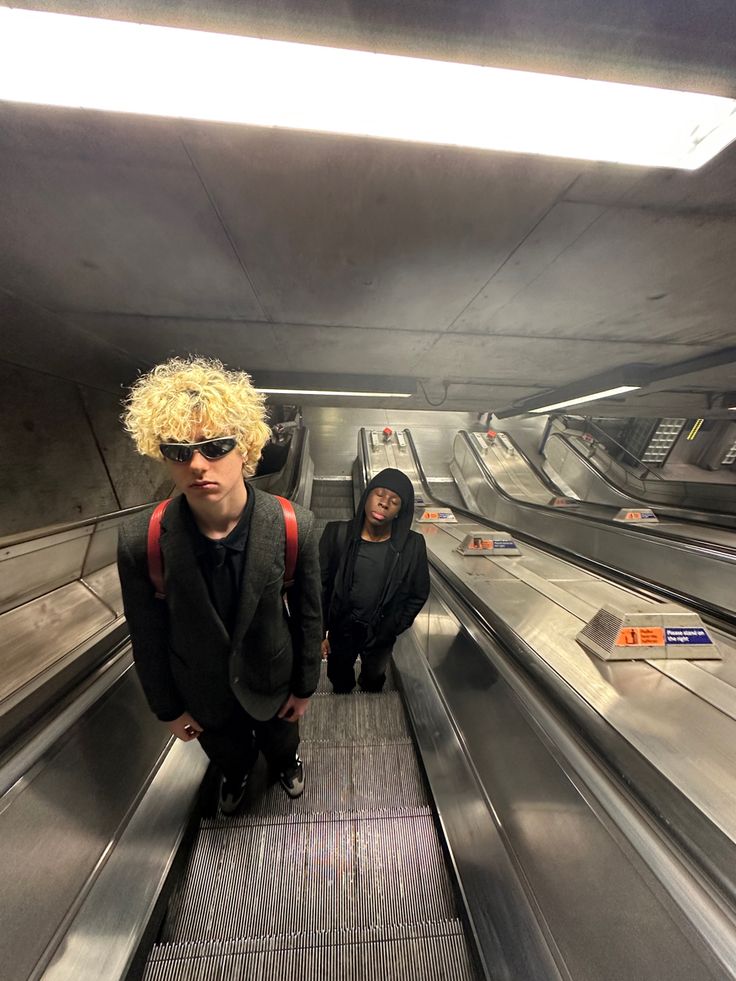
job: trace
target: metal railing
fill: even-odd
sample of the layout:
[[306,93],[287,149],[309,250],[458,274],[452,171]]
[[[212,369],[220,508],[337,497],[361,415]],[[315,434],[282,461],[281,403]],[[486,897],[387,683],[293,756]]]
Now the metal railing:
[[[595,430],[602,438],[604,442],[608,440],[616,446],[632,459],[649,474],[650,474],[658,480],[665,482],[665,478],[654,470],[629,449],[596,423],[589,417],[568,417],[571,418],[582,418],[587,430]],[[589,435],[594,436],[593,431]],[[638,479],[643,479],[639,476]]]

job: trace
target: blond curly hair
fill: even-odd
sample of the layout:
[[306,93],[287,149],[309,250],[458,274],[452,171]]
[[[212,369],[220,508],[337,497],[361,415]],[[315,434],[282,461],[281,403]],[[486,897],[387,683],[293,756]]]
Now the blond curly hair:
[[246,372],[229,370],[218,360],[190,356],[186,358],[172,358],[137,379],[124,402],[125,410],[122,419],[125,428],[132,437],[140,454],[161,460],[160,442],[189,442],[192,438],[194,428],[206,438],[234,436],[244,460],[244,474],[249,477],[254,473],[263,448],[270,436],[270,430],[265,421],[265,396],[254,388],[250,377]]

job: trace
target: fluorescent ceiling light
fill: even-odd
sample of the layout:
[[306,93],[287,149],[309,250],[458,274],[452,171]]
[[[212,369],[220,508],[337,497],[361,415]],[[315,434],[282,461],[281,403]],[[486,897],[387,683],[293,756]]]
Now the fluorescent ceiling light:
[[0,100],[333,133],[652,166],[696,169],[736,138],[736,102],[728,98],[631,85],[180,29],[2,7],[0,11]]
[[642,386],[620,386],[615,388],[575,398],[529,410],[532,413],[544,413],[556,409],[601,399],[621,394],[639,389]]
[[410,398],[413,393],[364,392],[350,391],[319,390],[297,389],[267,388],[257,388],[257,391],[267,394],[307,395],[326,396],[358,397],[363,398]]

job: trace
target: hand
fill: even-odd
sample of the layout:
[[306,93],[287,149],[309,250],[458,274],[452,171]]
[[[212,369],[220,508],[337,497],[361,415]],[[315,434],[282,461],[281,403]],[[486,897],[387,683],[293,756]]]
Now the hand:
[[297,722],[300,718],[304,716],[308,706],[309,698],[299,698],[291,694],[276,716],[280,719],[291,722]]
[[166,723],[171,732],[179,739],[186,742],[198,738],[203,731],[202,727],[199,724],[190,714],[185,712],[176,719]]
[[321,644],[321,649],[322,659],[326,660],[331,652],[330,646],[328,638],[325,638]]

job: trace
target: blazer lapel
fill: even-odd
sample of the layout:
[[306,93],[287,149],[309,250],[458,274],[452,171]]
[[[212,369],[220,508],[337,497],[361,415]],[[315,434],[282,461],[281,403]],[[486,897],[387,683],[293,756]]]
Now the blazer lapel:
[[233,638],[233,649],[238,648],[241,644],[244,636],[250,625],[262,593],[265,586],[274,575],[274,554],[280,540],[278,533],[277,520],[280,515],[280,510],[275,500],[269,495],[249,488],[247,492],[255,494],[254,509],[248,536],[240,602]]
[[170,503],[165,512],[161,527],[161,548],[165,570],[169,570],[175,578],[175,589],[177,600],[177,615],[182,615],[199,620],[205,615],[220,636],[223,643],[228,644],[229,638],[226,629],[212,603],[207,586],[198,565],[190,530],[182,509],[183,497],[179,496]]

